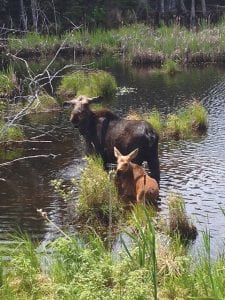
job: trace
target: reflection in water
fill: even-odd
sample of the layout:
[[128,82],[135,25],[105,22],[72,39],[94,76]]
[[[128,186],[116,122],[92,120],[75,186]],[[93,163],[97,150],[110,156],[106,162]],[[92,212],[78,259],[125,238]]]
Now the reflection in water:
[[[224,236],[225,218],[220,210],[220,206],[225,207],[225,185],[224,181],[225,175],[225,97],[225,83],[224,72],[220,68],[212,66],[200,69],[189,69],[172,77],[164,74],[155,73],[150,70],[132,69],[128,66],[116,63],[109,68],[117,79],[118,85],[122,87],[135,88],[138,92],[118,96],[107,104],[121,116],[131,109],[145,112],[155,106],[163,113],[171,112],[187,104],[193,97],[202,99],[209,112],[209,127],[207,135],[198,140],[180,141],[164,141],[160,143],[162,213],[166,214],[166,196],[170,190],[183,194],[186,203],[188,212],[196,222],[198,230],[210,229],[213,237],[213,242],[219,247]],[[43,133],[48,133],[44,138],[53,142],[48,144],[26,145],[23,150],[23,156],[42,154],[61,154],[53,160],[41,158],[18,162],[8,167],[0,168],[0,177],[7,181],[0,180],[0,227],[1,239],[4,239],[4,234],[10,230],[20,227],[43,239],[48,239],[55,234],[55,229],[41,219],[36,212],[37,207],[47,211],[52,221],[61,226],[66,225],[67,211],[67,206],[54,192],[50,183],[52,179],[61,178],[68,180],[73,176],[79,176],[85,162],[81,159],[84,155],[84,147],[77,130],[72,128],[67,113],[47,114],[30,116],[23,122],[29,135],[36,135]],[[99,61],[97,65],[108,70],[107,66]],[[202,242],[200,236],[195,244],[195,246]]]

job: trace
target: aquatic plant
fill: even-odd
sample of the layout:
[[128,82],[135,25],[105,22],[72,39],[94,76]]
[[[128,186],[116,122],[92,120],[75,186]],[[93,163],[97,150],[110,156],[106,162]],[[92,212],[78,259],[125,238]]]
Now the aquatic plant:
[[163,63],[162,68],[163,72],[167,73],[168,74],[172,74],[170,75],[174,74],[179,71],[179,70],[177,62],[171,59],[168,59]]
[[4,72],[0,71],[0,97],[6,97],[10,95],[13,91],[14,87],[15,88],[13,80],[13,72],[12,68],[9,68],[7,72]]
[[24,134],[23,130],[19,127],[15,125],[13,125],[9,126],[2,121],[0,119],[0,141],[17,140],[22,140],[24,138]]
[[108,97],[114,95],[116,91],[116,82],[114,77],[110,73],[103,71],[89,72],[81,71],[68,75],[64,76],[59,86],[58,92],[60,96],[70,96],[70,97],[78,95],[85,95],[89,97],[97,96]]
[[196,238],[197,234],[197,228],[196,228],[188,217],[186,213],[185,207],[185,203],[183,199],[180,195],[174,194],[170,194],[168,197],[169,218],[167,226],[168,226],[168,233],[171,235],[176,235],[178,234],[181,238],[183,240],[193,240]]
[[162,117],[158,110],[154,109],[149,113],[149,114],[145,116],[145,120],[148,121],[160,136],[163,136],[164,125],[163,121],[164,122]]
[[112,217],[114,223],[119,220],[119,215],[120,217],[122,206],[119,204],[117,190],[115,185],[114,178],[109,179],[109,174],[105,171],[103,167],[103,163],[100,157],[90,156],[87,159],[87,165],[81,175],[79,186],[80,192],[77,207],[78,213],[82,219],[101,223],[107,225],[109,224],[109,204],[111,201]]
[[189,138],[198,134],[204,133],[206,131],[208,124],[208,114],[206,109],[201,102],[197,101],[193,101],[185,107],[180,109],[176,113],[172,113],[165,116],[161,115],[158,110],[154,109],[149,113],[142,114],[132,111],[127,115],[127,119],[134,120],[145,120],[150,123],[155,130],[159,134],[160,138],[171,138],[180,139]]
[[30,107],[29,106],[29,111],[33,113],[34,111],[35,113],[42,112],[46,112],[54,110],[59,109],[59,105],[56,99],[45,92],[42,92],[34,101]]

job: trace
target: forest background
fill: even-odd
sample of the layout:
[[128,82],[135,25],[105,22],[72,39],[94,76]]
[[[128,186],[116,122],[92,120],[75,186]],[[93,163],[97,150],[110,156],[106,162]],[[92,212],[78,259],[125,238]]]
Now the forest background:
[[65,31],[81,25],[87,28],[103,27],[110,28],[139,21],[145,22],[152,25],[157,26],[162,22],[169,24],[175,21],[192,28],[197,25],[197,20],[204,18],[209,23],[215,23],[225,11],[225,0],[91,0],[41,0],[0,0],[0,28],[3,33],[17,30],[26,32],[31,31],[59,34]]

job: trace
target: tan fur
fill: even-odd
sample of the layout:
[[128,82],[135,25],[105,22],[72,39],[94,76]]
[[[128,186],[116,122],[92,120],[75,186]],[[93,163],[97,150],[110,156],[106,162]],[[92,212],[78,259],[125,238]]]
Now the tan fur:
[[143,168],[140,166],[131,162],[138,154],[138,148],[126,155],[122,155],[116,147],[114,147],[114,154],[117,159],[117,182],[119,194],[126,199],[130,199],[138,203],[142,203],[145,201],[149,202],[155,205],[157,204],[157,199],[159,196],[159,187],[157,181],[146,174]]

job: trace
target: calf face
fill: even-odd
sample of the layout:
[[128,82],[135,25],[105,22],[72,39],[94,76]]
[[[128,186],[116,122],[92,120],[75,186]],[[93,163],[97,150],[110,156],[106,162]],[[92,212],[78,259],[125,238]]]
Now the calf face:
[[129,170],[130,166],[130,162],[134,159],[135,159],[138,154],[138,151],[140,150],[136,149],[134,150],[127,155],[122,155],[119,150],[115,147],[114,148],[114,154],[117,159],[117,172],[127,172]]

